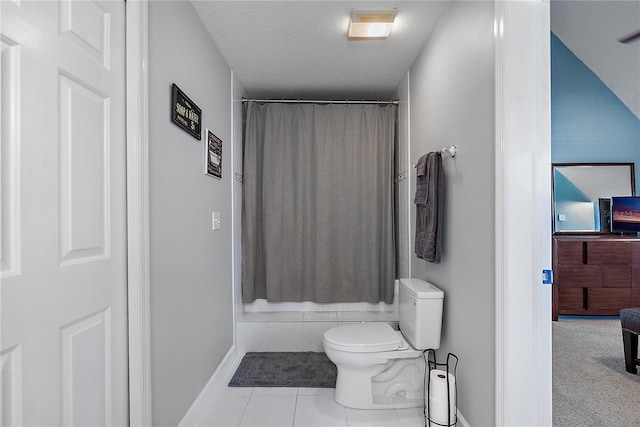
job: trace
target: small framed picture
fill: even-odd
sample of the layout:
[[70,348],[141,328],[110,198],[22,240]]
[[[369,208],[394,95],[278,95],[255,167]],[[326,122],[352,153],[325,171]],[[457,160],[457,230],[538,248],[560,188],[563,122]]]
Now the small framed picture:
[[198,140],[201,140],[201,132],[202,110],[185,94],[180,89],[174,82],[172,85],[172,95],[171,118],[174,123],[188,133]]
[[205,174],[221,179],[222,175],[222,141],[209,130],[207,128],[206,133],[206,140],[204,156],[205,160]]

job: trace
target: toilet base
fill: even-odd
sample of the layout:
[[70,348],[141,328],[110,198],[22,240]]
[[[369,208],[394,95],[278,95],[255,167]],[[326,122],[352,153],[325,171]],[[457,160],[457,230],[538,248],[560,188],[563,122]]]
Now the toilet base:
[[400,409],[420,407],[424,407],[424,401],[422,395],[418,396],[399,396],[392,399],[388,398],[383,395],[373,395],[373,400],[370,402],[358,402],[344,401],[340,400],[336,394],[335,399],[337,403],[343,406],[356,409]]
[[424,362],[421,357],[409,359],[396,359],[387,363],[360,368],[342,369],[338,368],[335,396],[336,402],[343,406],[358,409],[397,409],[419,407],[424,406]]

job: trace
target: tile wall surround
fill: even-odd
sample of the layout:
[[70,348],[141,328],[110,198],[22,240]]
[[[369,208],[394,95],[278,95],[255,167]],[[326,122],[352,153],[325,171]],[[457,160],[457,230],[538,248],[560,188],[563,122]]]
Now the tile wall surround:
[[397,308],[398,281],[396,279],[394,304],[347,303],[329,304],[320,304],[311,302],[293,303],[270,303],[264,300],[258,300],[250,304],[244,304],[244,310],[236,316],[236,335],[238,352],[257,351],[323,351],[322,338],[325,331],[331,328],[342,324],[366,321],[382,321],[390,323],[393,327],[397,328],[399,318]]
[[239,319],[237,326],[237,346],[238,352],[261,351],[323,351],[322,339],[325,331],[339,325],[364,321],[385,321],[391,324],[394,328],[398,329],[398,321],[395,313],[355,312],[283,312],[279,313],[251,313],[245,318]]

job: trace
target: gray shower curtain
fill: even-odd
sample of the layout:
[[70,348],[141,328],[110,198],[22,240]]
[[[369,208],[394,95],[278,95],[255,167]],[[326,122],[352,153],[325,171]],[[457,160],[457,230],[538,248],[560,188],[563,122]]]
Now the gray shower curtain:
[[392,302],[395,273],[395,259],[393,217],[393,176],[396,105],[346,104],[262,103],[247,102],[244,144],[242,235],[242,276],[243,302],[250,302],[260,298],[275,302],[289,301],[340,302]]

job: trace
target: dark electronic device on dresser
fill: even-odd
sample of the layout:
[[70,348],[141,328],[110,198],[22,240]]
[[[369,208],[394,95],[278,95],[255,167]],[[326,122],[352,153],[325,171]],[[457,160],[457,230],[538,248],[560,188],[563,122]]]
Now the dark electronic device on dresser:
[[640,233],[640,196],[629,196],[625,197],[611,197],[611,230],[613,233],[630,234],[636,234]]

